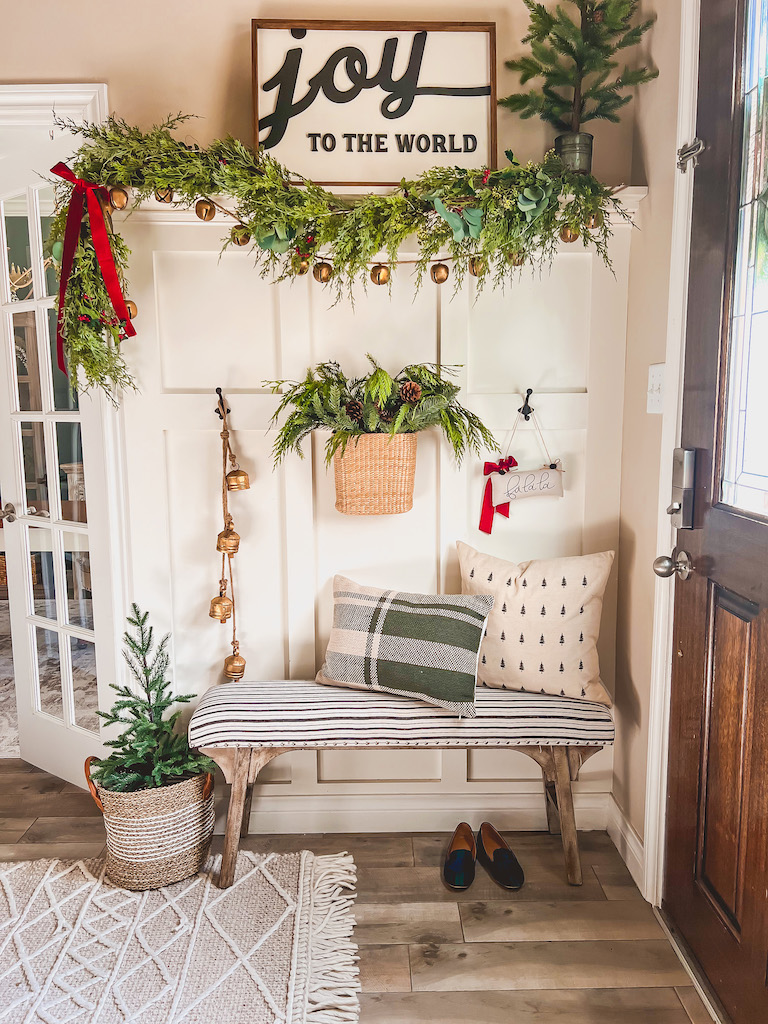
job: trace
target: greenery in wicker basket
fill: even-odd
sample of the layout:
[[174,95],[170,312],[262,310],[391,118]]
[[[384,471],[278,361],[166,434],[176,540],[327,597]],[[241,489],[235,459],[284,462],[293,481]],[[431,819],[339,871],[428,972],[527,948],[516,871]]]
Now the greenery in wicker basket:
[[152,626],[147,625],[148,615],[134,603],[127,620],[134,632],[124,632],[124,656],[135,682],[134,686],[111,684],[118,696],[110,712],[97,712],[108,724],[124,727],[119,736],[105,744],[115,750],[106,758],[94,761],[93,778],[105,789],[121,792],[131,792],[168,785],[196,775],[214,771],[214,765],[210,759],[190,749],[186,736],[175,728],[181,711],[176,711],[166,717],[166,713],[173,704],[190,702],[192,695],[171,695],[171,683],[165,677],[169,662],[167,647],[169,640],[168,634],[155,646]]
[[[564,228],[593,248],[607,264],[612,218],[627,216],[613,189],[592,176],[571,172],[551,153],[540,163],[519,164],[508,150],[509,164],[502,169],[435,167],[384,195],[373,194],[352,198],[337,195],[283,167],[263,149],[256,152],[230,136],[203,149],[183,142],[173,135],[188,119],[178,114],[145,132],[113,116],[100,125],[58,122],[85,140],[69,162],[77,176],[92,183],[129,188],[133,205],[170,189],[175,204],[189,208],[200,198],[226,197],[216,208],[227,222],[222,246],[248,241],[262,273],[280,281],[306,271],[307,263],[319,258],[331,262],[336,299],[350,292],[355,281],[366,284],[372,264],[383,259],[395,267],[402,244],[412,236],[419,252],[413,270],[418,286],[436,259],[451,260],[454,286],[460,288],[472,258],[478,286],[504,284],[524,264],[543,266],[552,260]],[[86,223],[68,289],[64,336],[71,377],[80,366],[87,383],[102,387],[110,396],[132,382],[120,355],[120,332],[104,294]],[[63,239],[66,209],[73,186],[56,180],[58,210],[47,246],[51,248]],[[111,243],[119,274],[125,283],[129,253],[118,233],[111,234]]]
[[373,369],[367,376],[348,379],[337,362],[325,362],[309,369],[303,381],[269,381],[264,384],[283,396],[272,420],[276,423],[286,410],[292,409],[279,430],[272,450],[276,466],[291,450],[303,457],[302,442],[315,429],[329,430],[331,435],[325,445],[326,461],[329,465],[337,451],[343,454],[349,441],[371,433],[395,434],[414,433],[436,426],[442,429],[458,462],[470,451],[480,454],[483,449],[499,450],[494,437],[477,416],[456,401],[460,388],[444,375],[455,375],[455,368],[431,364],[408,365],[393,377],[371,356],[367,355]]

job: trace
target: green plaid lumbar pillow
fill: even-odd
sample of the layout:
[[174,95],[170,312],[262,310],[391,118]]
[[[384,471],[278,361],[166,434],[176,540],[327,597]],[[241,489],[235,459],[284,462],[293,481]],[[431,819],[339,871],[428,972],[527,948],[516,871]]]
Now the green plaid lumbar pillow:
[[324,663],[316,680],[325,684],[376,690],[415,698],[446,708],[466,717],[475,717],[474,700],[479,650],[494,597],[488,595],[423,595],[361,586],[338,574],[334,579],[334,620]]

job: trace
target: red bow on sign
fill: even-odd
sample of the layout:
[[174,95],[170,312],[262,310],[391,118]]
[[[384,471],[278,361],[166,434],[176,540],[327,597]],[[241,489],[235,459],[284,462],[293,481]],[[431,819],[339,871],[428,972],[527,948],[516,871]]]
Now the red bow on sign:
[[[494,514],[496,512],[508,518],[510,513],[510,505],[509,501],[494,507],[492,497],[492,481],[488,479],[485,487],[479,529],[487,534],[491,534]],[[484,462],[484,477],[496,472],[503,473],[519,465],[514,457],[510,456],[500,460],[499,463]]]
[[108,295],[117,316],[123,323],[126,336],[135,336],[136,332],[132,324],[121,288],[110,244],[102,206],[99,200],[108,201],[108,193],[105,187],[78,178],[63,162],[59,162],[50,170],[56,175],[70,182],[75,186],[69,203],[65,232],[61,267],[56,341],[58,366],[63,373],[67,374],[64,352],[62,329],[66,292],[74,258],[80,236],[80,227],[86,202],[89,216],[91,234],[97,259]]

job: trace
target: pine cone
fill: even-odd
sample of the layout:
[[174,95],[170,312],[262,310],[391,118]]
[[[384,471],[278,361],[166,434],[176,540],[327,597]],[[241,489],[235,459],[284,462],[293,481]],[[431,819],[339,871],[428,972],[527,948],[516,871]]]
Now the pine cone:
[[383,423],[389,424],[394,421],[394,413],[384,409],[377,407],[381,419]]
[[359,401],[352,399],[345,406],[345,412],[353,421],[358,422],[362,421],[363,411],[363,406]]
[[400,387],[400,396],[403,401],[413,404],[417,403],[421,399],[422,393],[422,388],[416,381],[404,381]]

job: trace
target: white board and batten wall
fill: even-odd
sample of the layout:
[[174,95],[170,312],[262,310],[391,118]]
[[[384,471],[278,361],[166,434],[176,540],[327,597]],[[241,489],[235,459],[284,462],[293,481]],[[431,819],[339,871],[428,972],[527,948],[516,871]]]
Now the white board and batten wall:
[[[632,227],[619,221],[611,243],[613,274],[579,242],[562,246],[549,272],[529,272],[500,291],[476,292],[473,278],[457,295],[428,281],[415,297],[406,266],[394,275],[391,296],[385,287],[356,288],[356,303],[339,302],[310,276],[275,285],[261,278],[248,251],[220,252],[221,218],[205,225],[189,213],[149,203],[120,222],[132,254],[130,296],[139,304],[138,337],[125,350],[141,390],[126,396],[121,411],[128,524],[129,592],[173,638],[172,661],[176,690],[200,695],[211,685],[223,684],[222,667],[231,631],[207,616],[221,568],[214,542],[221,527],[221,447],[214,389],[221,386],[230,403],[233,446],[251,477],[251,490],[230,494],[230,507],[242,541],[236,560],[238,631],[248,679],[312,678],[322,659],[332,620],[332,578],[337,571],[367,585],[423,592],[461,590],[454,542],[459,539],[512,561],[617,549],[627,284]],[[551,451],[566,469],[563,499],[532,499],[514,506],[509,521],[497,515],[491,537],[478,531],[483,479],[481,460],[472,456],[458,469],[437,432],[420,434],[414,509],[401,517],[346,517],[335,511],[333,475],[324,466],[321,435],[316,434],[304,460],[292,456],[273,472],[269,422],[277,402],[261,382],[301,376],[312,363],[336,358],[350,375],[365,371],[367,351],[393,371],[415,360],[461,364],[462,400],[483,418],[504,446],[527,387]],[[486,816],[504,828],[544,828],[545,813],[540,772],[532,760],[506,750],[295,751],[270,764],[254,799],[252,827],[260,831],[448,830],[462,817],[477,825]],[[576,787],[577,820],[582,828],[606,827],[613,752],[607,749],[588,762]],[[613,687],[616,598],[615,568],[605,600],[600,650],[603,679]],[[543,457],[531,424],[523,424],[511,450],[522,466],[539,466]],[[622,199],[632,211],[646,190],[627,189]]]

